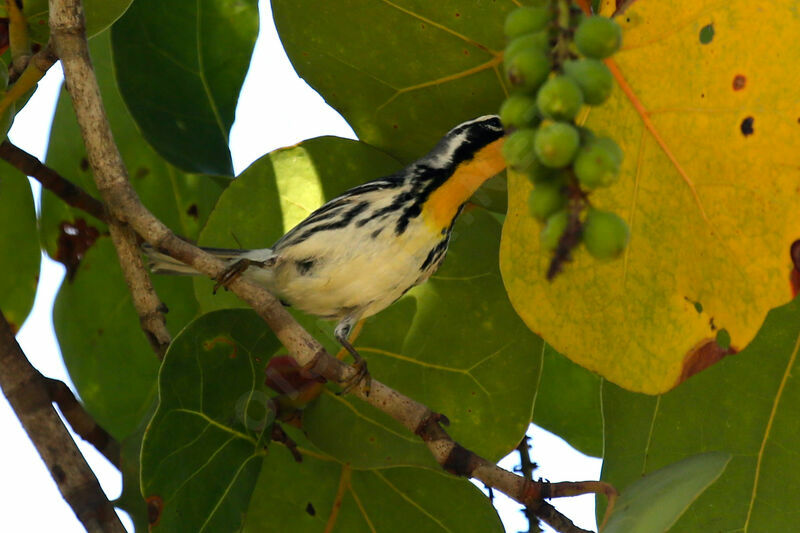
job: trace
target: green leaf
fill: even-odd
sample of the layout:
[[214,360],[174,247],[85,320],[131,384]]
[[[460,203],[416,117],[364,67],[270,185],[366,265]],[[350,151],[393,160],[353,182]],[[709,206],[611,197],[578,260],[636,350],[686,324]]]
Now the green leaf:
[[[176,337],[165,358],[159,378],[159,405],[145,435],[142,453],[142,491],[151,506],[162,510],[152,531],[184,532],[237,530],[245,519],[244,531],[319,531],[329,519],[342,531],[370,531],[368,523],[382,531],[405,531],[414,526],[427,530],[437,526],[459,531],[502,531],[495,512],[481,492],[465,480],[449,476],[438,470],[404,468],[358,471],[322,453],[299,432],[286,425],[304,459],[300,464],[280,445],[263,440],[263,432],[271,427],[267,409],[271,393],[264,384],[266,363],[281,347],[256,314],[249,310],[219,310],[198,318]],[[469,504],[468,511],[460,507],[435,504],[442,498]],[[337,516],[330,518],[336,499],[342,503]],[[350,428],[340,429],[340,438],[347,436]]]
[[719,452],[711,452],[692,456],[651,473],[635,481],[624,490],[617,501],[615,509],[603,533],[664,533],[674,524],[687,508],[706,488],[720,477],[731,459],[731,454]]
[[607,382],[603,383],[603,408],[606,436],[603,479],[621,488],[647,473],[687,456],[708,451],[724,451],[734,455],[720,481],[704,492],[674,527],[674,531],[685,533],[716,531],[791,531],[796,529],[795,509],[800,477],[800,456],[796,451],[800,436],[796,415],[800,408],[800,384],[796,378],[800,373],[797,355],[800,344],[800,299],[770,312],[760,332],[748,347],[740,353],[729,356],[710,368],[694,376],[669,393],[655,397],[627,392]]
[[0,167],[0,309],[15,331],[22,325],[32,306],[38,282],[40,259],[40,253],[37,235],[36,218],[30,185],[26,177],[9,165],[3,162]]
[[233,170],[228,143],[228,136],[234,117],[239,92],[247,70],[258,30],[257,0],[172,0],[166,3],[161,0],[138,0],[112,28],[112,39],[117,80],[128,108],[148,141],[166,160],[185,171],[232,176]]
[[266,442],[262,442],[262,433],[271,430],[264,374],[266,362],[280,344],[255,313],[242,310],[223,310],[202,316],[187,327],[171,344],[159,375],[159,404],[145,435],[141,454],[142,491],[147,501],[161,510],[150,531],[184,532],[209,531],[232,531],[238,529],[260,470]]
[[[495,511],[485,496],[472,484],[439,471],[410,467],[358,470],[325,456],[304,441],[302,435],[292,433],[303,451],[303,463],[296,463],[287,451],[274,446],[267,455],[247,515],[244,528],[245,533],[320,532],[328,524],[335,525],[334,531],[346,531],[350,533],[427,531],[502,532],[503,528]],[[341,504],[334,514],[334,504]]]
[[[41,239],[50,256],[70,265],[70,270],[56,302],[55,327],[68,370],[90,412],[117,438],[123,438],[135,430],[140,418],[154,398],[158,361],[142,333],[111,243],[103,237],[107,231],[105,225],[72,208],[48,191],[43,191],[40,225]],[[132,184],[147,207],[171,228],[190,239],[195,238],[227,180],[181,173],[161,159],[141,137],[117,90],[112,71],[109,34],[105,32],[91,41],[90,48],[108,116],[123,158],[128,165]],[[62,91],[55,115],[47,164],[98,198],[77,123],[67,93]],[[191,281],[187,279],[154,277],[155,287],[170,311],[167,315],[167,326],[174,335],[198,312]],[[86,252],[79,247],[93,243],[92,233],[101,240]]]
[[[87,36],[91,37],[106,29],[125,12],[134,0],[83,0],[86,22],[86,28]],[[45,43],[49,36],[48,13],[48,0],[24,0],[24,13],[29,22],[29,29],[32,40],[41,43]],[[4,4],[0,8],[0,15],[6,18],[7,12]]]
[[501,24],[515,3],[451,1],[417,2],[405,0],[377,3],[366,0],[347,0],[323,3],[312,0],[272,0],[276,26],[287,53],[298,73],[345,117],[361,139],[396,156],[406,162],[421,155],[454,125],[474,117],[496,112],[505,95],[502,79],[502,51],[505,45]]
[[572,446],[585,454],[599,457],[603,456],[603,427],[601,397],[601,379],[595,374],[572,362],[545,343],[542,353],[542,368],[533,411],[533,422],[564,439]]

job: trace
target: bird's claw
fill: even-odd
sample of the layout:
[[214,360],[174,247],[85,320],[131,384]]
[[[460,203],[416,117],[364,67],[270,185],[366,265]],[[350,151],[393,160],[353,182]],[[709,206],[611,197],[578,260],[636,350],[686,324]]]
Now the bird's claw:
[[344,387],[337,395],[343,395],[347,394],[364,381],[364,391],[366,396],[369,396],[371,385],[371,376],[367,368],[367,364],[365,360],[361,359],[353,363],[351,366],[356,372],[339,383]]

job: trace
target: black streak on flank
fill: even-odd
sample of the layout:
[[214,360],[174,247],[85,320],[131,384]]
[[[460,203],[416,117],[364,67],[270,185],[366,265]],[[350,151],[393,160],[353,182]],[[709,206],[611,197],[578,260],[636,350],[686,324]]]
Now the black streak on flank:
[[745,137],[750,135],[754,133],[753,122],[754,124],[754,117],[747,117],[741,122],[740,129],[742,133]]
[[[291,245],[298,244],[304,241],[314,234],[325,231],[346,227],[353,219],[364,211],[368,206],[370,202],[364,201],[348,209],[343,211],[338,219],[326,224],[319,224],[309,228],[295,236],[295,231],[286,234],[275,246],[276,249]],[[304,229],[305,222],[295,228],[298,230]],[[318,217],[315,222],[319,221]],[[313,214],[308,218],[312,218]]]
[[315,263],[315,261],[311,258],[307,259],[296,261],[296,267],[298,274],[304,276],[309,274]]
[[446,252],[449,240],[449,233],[448,236],[431,249],[420,268],[421,273],[427,271],[430,267],[438,264]]

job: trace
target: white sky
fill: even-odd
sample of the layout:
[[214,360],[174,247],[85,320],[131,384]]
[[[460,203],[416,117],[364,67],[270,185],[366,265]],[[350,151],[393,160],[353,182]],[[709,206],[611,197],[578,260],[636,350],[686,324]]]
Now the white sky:
[[[333,135],[355,138],[351,128],[324,100],[296,75],[284,53],[274,28],[267,0],[261,0],[261,34],[257,43],[250,70],[240,97],[237,118],[229,137],[237,174],[263,153],[321,135]],[[61,533],[79,533],[85,531],[62,498],[48,472],[5,399],[0,395],[0,437],[3,443],[0,458],[0,531],[17,532],[57,531]],[[34,366],[47,376],[63,380],[71,385],[59,353],[51,322],[53,299],[63,276],[62,266],[44,258],[34,310],[19,333],[18,340]],[[532,425],[533,460],[541,466],[534,475],[551,481],[599,479],[601,461],[578,453],[561,439]],[[55,66],[48,74],[27,106],[17,117],[9,136],[14,143],[43,159],[49,134],[41,125],[49,123],[62,78],[60,66]],[[122,486],[119,472],[88,444],[75,437],[110,499],[118,497]],[[551,501],[582,528],[595,529],[593,495]],[[527,531],[527,522],[516,503],[496,493],[498,508],[508,532]],[[515,453],[501,461],[501,466],[510,470],[519,463]],[[133,531],[126,515],[123,522]]]

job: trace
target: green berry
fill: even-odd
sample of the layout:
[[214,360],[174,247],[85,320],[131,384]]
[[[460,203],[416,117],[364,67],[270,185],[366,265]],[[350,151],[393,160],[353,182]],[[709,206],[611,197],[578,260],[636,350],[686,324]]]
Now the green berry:
[[500,109],[500,115],[501,121],[506,128],[522,128],[536,126],[539,122],[539,115],[535,99],[525,94],[512,94],[503,103]]
[[513,10],[506,18],[504,28],[505,35],[510,39],[523,35],[539,31],[545,28],[551,21],[553,17],[552,11],[547,6],[526,6]]
[[625,248],[630,238],[630,231],[626,222],[615,213],[593,209],[588,212],[584,225],[582,237],[587,249],[591,255],[598,259],[611,259],[620,255]]
[[551,78],[544,83],[538,91],[536,100],[537,105],[543,116],[559,120],[565,120],[569,121],[573,119],[581,108],[584,100],[580,87],[569,77],[559,75]]
[[590,58],[599,59],[603,59],[612,55],[618,50],[621,44],[622,33],[619,25],[613,20],[609,18],[601,16],[591,16],[583,18],[575,32],[574,41],[577,48],[580,53]]
[[549,216],[563,208],[566,204],[567,199],[563,188],[563,184],[555,182],[545,182],[537,184],[529,195],[528,204],[530,214],[540,220],[546,220]]
[[564,209],[553,214],[548,218],[545,225],[540,234],[540,244],[543,249],[549,251],[554,251],[558,246],[558,244],[566,229],[568,222],[568,212]]
[[536,155],[543,165],[552,168],[564,168],[573,160],[579,145],[579,135],[577,129],[572,125],[562,122],[552,122],[544,125],[537,129],[534,144]]
[[538,50],[547,53],[551,47],[550,39],[550,35],[548,31],[541,31],[535,33],[529,34],[513,39],[507,46],[504,53],[504,57],[507,62],[513,56],[523,50]]
[[602,62],[596,59],[582,58],[582,59],[564,62],[564,73],[575,82],[580,88],[583,93],[585,103],[589,105],[597,105],[601,104],[610,96],[613,84],[613,77],[607,66]]
[[617,181],[622,160],[622,151],[612,139],[605,137],[599,138],[580,148],[573,164],[575,174],[581,185],[589,189],[611,185]]
[[506,58],[505,67],[505,73],[510,83],[523,89],[532,92],[536,90],[547,78],[550,72],[551,66],[551,62],[549,58],[543,51],[534,49],[519,50],[516,54]]
[[503,144],[502,151],[508,166],[514,170],[520,172],[528,172],[535,168],[538,164],[535,153],[534,145],[536,134],[536,130],[528,128],[523,128],[515,131],[508,136]]

